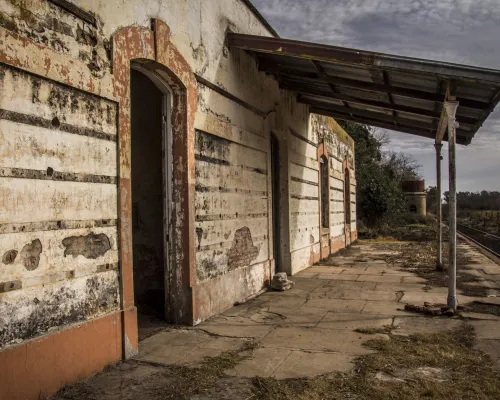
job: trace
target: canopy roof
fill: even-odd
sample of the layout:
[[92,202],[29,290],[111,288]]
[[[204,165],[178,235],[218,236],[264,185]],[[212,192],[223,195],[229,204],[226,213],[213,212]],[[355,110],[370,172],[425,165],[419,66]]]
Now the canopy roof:
[[[353,121],[378,127],[436,139],[444,101],[455,100],[459,102],[456,117],[459,127],[457,131],[457,143],[467,145],[500,100],[500,71],[489,69],[422,59],[412,58],[277,38],[228,33],[228,47],[248,50],[256,55],[260,70],[272,74],[277,78],[282,89],[297,93],[299,102],[310,105],[312,112],[340,119]],[[448,140],[446,133],[442,139]]]

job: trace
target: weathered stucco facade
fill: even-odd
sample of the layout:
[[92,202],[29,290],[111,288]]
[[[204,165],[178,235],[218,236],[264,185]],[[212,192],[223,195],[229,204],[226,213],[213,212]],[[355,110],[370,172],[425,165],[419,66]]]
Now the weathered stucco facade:
[[[133,1],[76,0],[69,3],[44,0],[5,0],[0,3],[0,257],[0,381],[0,398],[19,399],[45,397],[65,384],[97,371],[106,364],[137,353],[137,306],[158,307],[169,322],[195,324],[261,292],[277,269],[292,275],[356,240],[354,144],[333,119],[310,114],[307,106],[296,102],[294,94],[280,90],[274,78],[258,71],[256,59],[244,51],[230,51],[225,45],[226,31],[265,35],[272,35],[246,3],[239,0]],[[145,91],[140,79],[148,79],[152,86]],[[324,161],[328,166],[326,176],[320,172]],[[161,116],[161,123],[147,122]]]

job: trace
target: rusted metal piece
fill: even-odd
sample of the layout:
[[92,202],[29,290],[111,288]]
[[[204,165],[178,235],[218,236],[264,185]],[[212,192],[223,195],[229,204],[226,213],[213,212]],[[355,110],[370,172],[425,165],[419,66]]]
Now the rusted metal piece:
[[441,157],[442,143],[435,143],[436,157],[436,171],[437,191],[436,196],[437,218],[437,239],[436,268],[439,272],[443,270],[442,259],[442,202],[441,195],[442,197],[441,176],[442,176],[441,169],[441,163],[442,155]]
[[448,268],[449,282],[449,289],[447,301],[448,306],[456,310],[457,305],[456,288],[456,207],[456,149],[455,143],[456,135],[455,131],[456,127],[455,115],[458,106],[458,102],[448,100],[445,104],[446,111],[448,118],[448,128],[449,164],[449,194],[448,198],[449,240],[449,264]]
[[96,20],[94,16],[78,7],[68,1],[64,0],[48,0],[74,15],[86,22],[96,27]]

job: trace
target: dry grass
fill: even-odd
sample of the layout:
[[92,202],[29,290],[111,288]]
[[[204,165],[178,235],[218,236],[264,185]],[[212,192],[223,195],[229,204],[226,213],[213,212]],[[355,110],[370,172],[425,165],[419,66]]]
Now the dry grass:
[[468,310],[468,311],[478,313],[495,315],[496,316],[500,316],[500,305],[488,304],[474,302],[466,305]]
[[[398,251],[398,255],[387,256],[384,260],[394,267],[410,271],[425,279],[429,287],[448,287],[448,282],[447,266],[448,264],[448,247],[446,242],[443,247],[443,257],[444,271],[437,271],[435,267],[436,257],[436,248],[434,242],[423,242],[412,242],[404,244],[394,245],[392,249]],[[457,249],[457,287],[464,295],[474,297],[486,297],[489,291],[489,287],[475,286],[468,285],[470,283],[480,282],[481,278],[473,274],[473,269],[467,266],[471,263],[471,260],[459,246]]]
[[395,329],[391,326],[386,326],[382,327],[364,327],[355,329],[354,331],[358,333],[370,335],[379,334],[386,334],[391,333],[392,329]]
[[[481,352],[473,349],[472,346],[474,335],[471,327],[457,331],[428,335],[415,335],[408,337],[390,336],[390,340],[372,340],[367,342],[366,346],[379,352],[358,358],[354,372],[347,374],[335,374],[309,379],[279,380],[255,378],[255,398],[262,400],[321,400],[354,399],[387,400],[396,399],[400,400],[419,399],[479,399],[500,399],[500,382],[497,378],[498,372],[492,365],[488,357]],[[445,380],[439,381],[414,373],[423,367],[431,367],[444,371]],[[378,373],[382,373],[386,376],[399,378],[382,381],[374,377]]]
[[[151,364],[134,361],[118,364],[107,368],[97,376],[61,389],[51,400],[98,400],[110,398],[124,400],[142,399],[153,400],[187,400],[211,392],[224,377],[224,370],[232,368],[248,356],[257,345],[253,342],[249,342],[237,351],[224,352],[216,357],[206,358],[199,367],[175,366],[167,366]],[[119,379],[121,383],[114,396],[106,397],[106,386],[104,390],[99,383],[100,375],[108,375],[103,378],[109,382]],[[154,372],[143,376],[139,374],[139,380],[132,375],[123,376],[132,369],[138,369],[146,367],[153,368]],[[140,386],[140,396],[138,397],[131,389]]]

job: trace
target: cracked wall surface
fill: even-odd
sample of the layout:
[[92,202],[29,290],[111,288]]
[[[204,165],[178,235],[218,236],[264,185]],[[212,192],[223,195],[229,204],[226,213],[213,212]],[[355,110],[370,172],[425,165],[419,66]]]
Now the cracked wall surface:
[[[341,245],[341,214],[342,164],[346,158],[353,167],[353,149],[345,135],[331,118],[310,118],[308,107],[297,103],[294,95],[280,90],[274,77],[259,72],[256,60],[246,52],[225,47],[226,31],[269,36],[267,30],[240,0],[143,0],[139,8],[136,1],[75,0],[71,2],[95,19],[95,25],[45,0],[7,0],[0,4],[0,192],[0,307],[10,311],[0,318],[0,332],[15,323],[15,328],[0,336],[0,346],[34,337],[53,329],[125,308],[129,300],[123,293],[130,276],[120,275],[133,257],[127,235],[131,222],[120,214],[123,210],[131,215],[130,186],[130,143],[124,142],[122,130],[130,129],[129,55],[175,66],[178,79],[166,79],[180,93],[195,88],[194,103],[176,104],[179,120],[172,121],[175,128],[186,113],[192,141],[178,151],[180,160],[194,158],[192,181],[182,182],[186,166],[174,165],[174,183],[183,189],[172,200],[174,213],[179,216],[174,236],[186,228],[194,246],[189,258],[174,258],[173,269],[182,267],[175,262],[187,263],[183,273],[171,276],[192,302],[194,324],[258,293],[266,286],[278,261],[293,274],[320,258],[321,241],[318,204],[318,148],[323,136],[330,156],[332,202],[328,243],[333,250]],[[281,222],[280,261],[273,252],[270,133],[276,134],[280,144]],[[152,18],[162,21],[163,36],[152,30]],[[193,206],[193,220],[180,215],[185,205]],[[194,72],[202,79],[185,89]],[[40,324],[34,326],[32,308],[38,311]],[[19,308],[13,310],[14,299],[20,299]],[[191,244],[180,243],[178,253]],[[193,196],[182,184],[193,186]],[[355,205],[351,225],[355,232]],[[54,307],[54,292],[61,307]],[[355,191],[354,168],[351,189]],[[88,289],[87,282],[99,282]]]
[[[290,232],[291,272],[296,273],[346,246],[345,206],[344,197],[344,174],[345,164],[349,165],[350,180],[351,222],[349,227],[348,242],[355,240],[356,224],[354,152],[354,142],[347,134],[332,118],[311,114],[308,120],[308,128],[305,135],[293,129],[289,130],[290,192]],[[329,167],[328,197],[329,203],[329,228],[322,228],[320,218],[320,206],[321,190],[319,178],[320,154],[318,149],[324,145],[323,155],[327,156]]]
[[[117,267],[118,269],[117,228],[116,104],[95,95],[78,90],[4,64],[0,64],[0,199],[0,252],[3,256],[0,265],[0,311],[0,347],[38,336],[58,327],[94,318],[118,309],[119,299]],[[53,43],[60,34],[77,41],[70,29],[71,18],[66,16],[57,21],[60,11],[47,15],[20,8],[9,17],[13,25],[4,25],[8,18],[4,15],[1,27],[9,26],[19,35],[26,35],[31,40],[72,57],[77,57],[65,47],[53,47]],[[27,29],[34,29],[37,34],[29,35]],[[53,11],[53,6],[46,6],[48,12]],[[50,29],[55,29],[58,33],[50,34]]]

